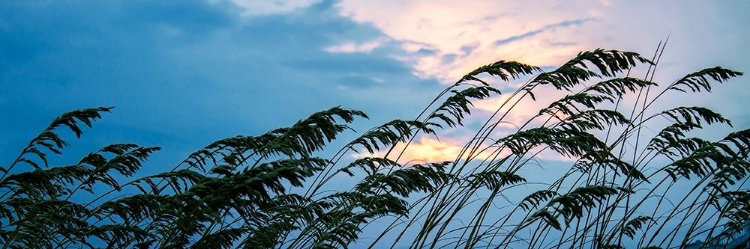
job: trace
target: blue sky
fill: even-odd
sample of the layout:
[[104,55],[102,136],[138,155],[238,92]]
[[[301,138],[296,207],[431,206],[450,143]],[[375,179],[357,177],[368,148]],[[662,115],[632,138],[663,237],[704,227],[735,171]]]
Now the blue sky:
[[[336,14],[331,3],[322,3],[291,13],[246,17],[239,15],[240,8],[229,3],[213,3],[198,1],[172,1],[160,3],[145,1],[96,2],[92,1],[40,2],[4,3],[0,10],[1,44],[0,74],[3,90],[0,94],[0,110],[4,115],[2,138],[3,158],[10,157],[55,116],[68,110],[99,106],[116,106],[116,110],[98,123],[92,133],[105,136],[95,143],[126,142],[164,146],[167,153],[178,145],[183,155],[216,139],[239,134],[257,134],[295,121],[317,111],[340,105],[367,111],[376,120],[413,116],[419,106],[442,88],[435,80],[414,78],[408,65],[389,58],[387,53],[369,54],[334,54],[324,51],[325,47],[347,38],[366,39],[377,35],[377,30],[368,25],[360,25]],[[98,137],[85,136],[82,142],[86,143]]]
[[[626,3],[603,1],[593,3],[572,1],[558,5],[535,1],[521,4],[497,1],[410,1],[335,1],[297,0],[291,1],[199,0],[195,1],[9,1],[0,6],[0,110],[3,114],[1,154],[6,159],[55,116],[65,111],[96,106],[118,106],[92,131],[105,137],[88,137],[81,143],[133,142],[165,146],[165,153],[184,153],[216,139],[237,134],[255,134],[293,122],[313,112],[338,105],[363,110],[372,116],[373,121],[359,123],[363,129],[389,119],[413,117],[442,88],[473,68],[499,59],[514,60],[549,67],[559,65],[580,51],[601,47],[636,51],[649,55],[668,34],[672,37],[657,78],[668,81],[703,67],[721,65],[742,71],[750,71],[750,63],[742,57],[748,34],[748,19],[741,13],[750,7],[741,1],[724,4],[638,1]],[[742,107],[749,94],[745,85],[737,83],[718,89],[716,94],[699,99],[703,105],[718,106],[737,122],[747,124],[748,114]],[[718,94],[736,100],[731,102],[715,101]],[[513,84],[505,83],[496,86],[502,90],[513,89]]]
[[[360,131],[394,118],[411,119],[448,84],[478,66],[499,60],[515,60],[545,67],[557,66],[580,51],[601,48],[630,50],[650,55],[659,41],[671,36],[655,81],[667,83],[687,73],[717,64],[750,73],[747,42],[750,38],[750,2],[744,1],[565,1],[561,3],[542,1],[426,1],[302,0],[280,1],[236,0],[152,1],[0,1],[0,146],[0,166],[9,163],[26,143],[56,116],[69,110],[100,106],[117,106],[65,152],[74,157],[111,143],[124,142],[163,147],[144,171],[154,172],[172,167],[189,153],[217,139],[240,134],[253,135],[290,124],[314,112],[339,105],[365,111],[373,120],[361,120],[353,126]],[[691,96],[690,102],[715,108],[734,121],[738,128],[750,127],[750,92],[747,76],[717,88],[714,94]],[[443,154],[429,154],[434,147],[450,153],[471,130],[443,131],[442,144],[428,137],[419,139],[416,147],[425,149],[407,156],[443,160]],[[501,97],[478,103],[478,117],[470,127],[480,124]],[[511,117],[521,120],[538,107],[530,103],[528,110]],[[500,90],[511,90],[516,82],[497,84]]]

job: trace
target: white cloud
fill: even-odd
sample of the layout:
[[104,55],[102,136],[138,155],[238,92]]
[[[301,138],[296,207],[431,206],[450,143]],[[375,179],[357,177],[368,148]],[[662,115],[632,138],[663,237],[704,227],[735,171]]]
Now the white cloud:
[[[594,49],[599,47],[635,51],[650,55],[657,43],[671,33],[673,38],[669,50],[678,52],[679,56],[696,53],[694,46],[698,44],[721,44],[731,42],[720,39],[727,36],[715,28],[720,24],[713,21],[719,12],[715,3],[708,2],[658,1],[621,2],[605,0],[594,1],[574,0],[557,3],[546,1],[476,0],[472,1],[454,0],[416,1],[384,0],[374,1],[360,0],[343,0],[336,5],[340,14],[357,22],[374,26],[404,50],[404,54],[394,56],[412,66],[415,75],[425,78],[434,78],[444,83],[452,83],[465,73],[479,66],[499,60],[515,60],[539,66],[557,66],[581,51]],[[707,45],[705,51],[698,52],[702,55],[717,57]],[[684,58],[668,58],[681,62]],[[349,45],[349,49],[354,51],[355,46]]]
[[[406,147],[406,143],[400,143],[396,145],[394,149],[387,157],[393,160],[398,159],[399,163],[406,164],[418,164],[426,162],[434,162],[451,161],[455,160],[460,153],[469,138],[463,139],[457,139],[442,137],[439,139],[426,135],[422,135]],[[487,150],[476,155],[472,158],[481,160],[490,158],[497,156],[497,152]],[[382,151],[377,151],[373,154],[366,153],[357,154],[353,154],[354,158],[369,157],[384,157],[387,150]],[[500,155],[505,156],[509,155],[509,151],[503,151]],[[464,154],[462,159],[466,159],[466,154]]]
[[[406,143],[398,143],[387,157],[392,160],[397,160],[402,164],[419,164],[427,162],[432,162],[455,161],[460,154],[462,160],[468,159],[469,153],[461,153],[465,146],[472,137],[451,137],[444,134],[439,139],[432,136],[422,135],[407,146]],[[495,145],[491,145],[491,139],[484,142],[475,153],[471,155],[471,160],[490,161],[509,156],[512,152],[507,148],[500,149]],[[524,156],[533,156],[537,159],[559,161],[575,161],[575,158],[567,157],[548,149],[541,151],[542,147],[532,148],[532,150]],[[387,149],[370,154],[368,152],[351,154],[355,158],[372,157],[382,157],[386,156]],[[509,135],[502,131],[493,132],[493,137],[497,138]]]
[[[584,25],[591,25],[595,23],[594,10],[604,7],[599,4],[568,4],[555,8],[544,8],[547,3],[523,1],[413,1],[407,2],[392,0],[375,1],[353,0],[343,0],[338,6],[341,15],[348,17],[357,22],[371,24],[398,43],[408,54],[399,58],[411,64],[415,74],[421,77],[433,77],[443,82],[452,82],[468,71],[482,65],[499,59],[516,60],[534,64],[547,65],[558,63],[582,49],[582,44],[568,39]],[[569,42],[569,46],[557,46],[554,50],[552,42]]]
[[388,42],[388,38],[380,38],[373,40],[362,43],[349,42],[338,45],[328,47],[324,49],[326,51],[330,53],[368,53]]
[[[241,8],[243,8],[242,15],[247,17],[250,16],[254,16],[278,14],[282,14],[306,8],[321,1],[322,0],[228,0]],[[219,0],[210,0],[210,2],[216,2]]]
[[[413,74],[423,78],[433,78],[444,83],[451,83],[475,68],[499,60],[514,60],[539,66],[558,66],[580,51],[594,49],[599,47],[635,51],[648,55],[655,49],[656,43],[672,32],[672,39],[655,81],[663,83],[703,67],[725,64],[719,58],[740,58],[739,54],[726,49],[712,49],[723,47],[737,47],[746,40],[748,32],[728,32],[742,25],[722,23],[717,7],[710,3],[697,3],[672,0],[655,2],[651,1],[627,2],[605,0],[593,1],[574,0],[558,3],[536,0],[521,1],[501,0],[436,0],[414,1],[386,0],[373,1],[357,0],[340,0],[336,6],[338,13],[356,22],[377,28],[384,37],[366,41],[349,41],[323,48],[328,53],[370,53],[385,45],[401,48],[402,52],[390,55],[412,67]],[[448,134],[438,141],[426,136],[415,142],[405,154],[405,159],[452,160],[465,141]],[[321,0],[264,1],[260,0],[228,0],[238,6],[246,17],[293,12],[307,8]],[[505,121],[520,125],[537,113],[539,109],[563,95],[550,89],[539,89],[535,94],[540,100],[536,102],[525,100],[506,116]],[[500,97],[474,102],[480,112],[469,118],[467,122],[481,122],[507,99],[508,94]],[[519,82],[511,82],[499,88],[511,87]],[[515,129],[512,124],[500,128],[508,130]],[[694,65],[703,59],[710,64]],[[677,64],[682,68],[670,66]]]
[[[414,74],[423,78],[433,78],[443,83],[452,83],[468,72],[480,66],[499,60],[514,60],[538,66],[559,66],[579,52],[601,48],[635,51],[650,57],[659,41],[671,33],[671,38],[654,81],[664,85],[690,72],[711,66],[721,65],[742,70],[730,63],[743,60],[731,48],[741,47],[742,41],[748,40],[747,26],[740,22],[733,22],[720,17],[730,9],[738,9],[737,2],[731,7],[708,2],[660,1],[594,1],[574,0],[557,3],[546,1],[477,0],[471,1],[451,0],[415,1],[385,0],[374,1],[360,0],[342,0],[336,5],[340,14],[356,22],[373,26],[391,39],[389,43],[401,48],[404,52],[392,56],[411,66]],[[504,120],[517,124],[524,122],[562,94],[549,87],[535,90],[538,102],[522,102]],[[466,121],[482,122],[482,116],[492,112],[508,97],[500,97],[475,102],[476,107],[483,111]],[[519,83],[509,82],[498,88],[506,89]],[[354,44],[347,46],[348,51],[356,51],[358,47]],[[641,77],[642,66],[632,76]],[[740,89],[740,84],[733,84],[727,89]],[[726,90],[737,93],[748,92],[739,90]]]

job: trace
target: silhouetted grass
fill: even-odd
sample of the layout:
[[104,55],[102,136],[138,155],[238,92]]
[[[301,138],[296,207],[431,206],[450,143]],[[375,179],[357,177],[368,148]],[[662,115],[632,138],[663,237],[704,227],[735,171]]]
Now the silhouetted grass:
[[[717,67],[703,69],[663,86],[651,81],[658,56],[648,60],[637,53],[598,49],[581,53],[552,72],[518,62],[500,61],[476,69],[446,89],[414,120],[394,120],[366,131],[328,159],[316,156],[357,118],[368,118],[363,112],[336,107],[316,113],[292,125],[255,136],[240,136],[221,139],[191,154],[182,163],[163,173],[139,178],[133,177],[146,159],[160,148],[125,144],[110,145],[89,154],[70,166],[47,165],[48,153],[61,154],[67,143],[57,135],[61,128],[72,130],[78,138],[82,133],[81,124],[89,126],[112,107],[104,107],[67,112],[54,120],[6,167],[0,167],[0,242],[3,248],[66,248],[70,247],[147,248],[345,248],[355,243],[374,247],[409,245],[413,248],[449,247],[536,248],[623,248],[627,245],[656,248],[684,245],[697,238],[736,234],[748,218],[750,195],[747,188],[750,146],[750,130],[733,131],[716,142],[690,136],[705,126],[732,122],[707,107],[689,106],[660,110],[658,101],[667,96],[685,98],[697,92],[710,92],[713,83],[722,83],[743,73]],[[462,126],[471,113],[473,102],[502,94],[487,82],[488,76],[501,81],[529,78],[486,120],[453,161],[401,164],[399,158],[419,134],[438,135],[437,131]],[[497,132],[523,99],[545,97],[535,93],[552,90],[566,94],[524,123],[515,125],[515,132],[502,136]],[[537,165],[540,153],[558,154],[570,160],[568,171],[554,182],[531,183],[522,175],[523,169]],[[98,197],[86,203],[72,201],[71,197],[84,190]],[[363,228],[376,221],[385,228],[363,238]],[[644,79],[628,76],[635,65],[648,69]],[[363,154],[385,153],[382,157],[364,157],[351,161],[345,157],[356,152]],[[352,187],[334,183],[336,176],[357,179]],[[521,185],[527,193],[521,198],[509,198]],[[625,95],[636,97],[632,103],[622,100]],[[306,190],[296,194],[289,186]],[[18,169],[24,163],[34,170]]]

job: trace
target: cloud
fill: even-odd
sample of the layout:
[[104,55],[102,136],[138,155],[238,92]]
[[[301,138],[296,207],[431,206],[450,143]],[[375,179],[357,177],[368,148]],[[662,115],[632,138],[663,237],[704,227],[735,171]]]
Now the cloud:
[[[391,153],[387,157],[393,160],[397,159],[401,164],[412,163],[417,164],[427,162],[455,161],[466,143],[462,140],[448,137],[438,139],[431,136],[423,135],[406,147],[406,143],[400,143],[396,145]],[[385,156],[387,151],[377,151],[373,154],[365,153],[355,154],[352,156],[359,158],[369,156],[381,157]],[[482,159],[490,158],[493,154],[490,152],[482,152],[475,158]]]
[[[454,81],[466,72],[479,66],[499,59],[516,60],[539,65],[552,65],[563,61],[563,58],[581,50],[585,44],[575,43],[574,36],[582,27],[596,25],[596,11],[604,6],[600,4],[575,3],[549,8],[540,2],[490,1],[416,1],[405,3],[401,1],[380,1],[376,3],[360,0],[344,0],[337,5],[341,15],[348,17],[357,22],[373,25],[398,44],[407,53],[396,58],[413,65],[415,75],[425,78],[434,78],[446,83]],[[570,46],[558,46],[552,49],[552,42],[568,42]]]
[[323,50],[330,53],[370,53],[375,49],[380,47],[389,40],[386,38],[379,38],[374,40],[373,40],[362,43],[349,42],[338,45],[327,47]]
[[[735,8],[712,3],[686,3],[681,1],[637,2],[590,1],[576,0],[555,4],[545,1],[480,0],[474,1],[447,0],[437,1],[410,1],[384,0],[375,2],[362,0],[343,0],[336,4],[339,14],[359,23],[373,26],[390,38],[393,45],[402,49],[402,53],[393,56],[411,66],[415,75],[449,84],[475,68],[498,60],[513,60],[544,67],[560,65],[580,51],[591,50],[599,47],[635,51],[650,55],[657,43],[671,33],[672,37],[668,50],[674,53],[666,55],[664,66],[671,62],[680,64],[688,69],[679,71],[686,72],[696,69],[689,66],[696,58],[724,58],[720,61],[741,61],[737,54],[725,50],[713,49],[722,44],[741,46],[743,39],[747,38],[745,21],[721,21],[722,13],[727,13],[727,18],[741,18],[736,10],[742,8],[743,3],[735,3]],[[658,76],[672,81],[675,77],[662,67]],[[705,49],[696,52],[695,45],[702,45]]]
[[[406,147],[406,143],[400,143],[394,146],[393,150],[387,157],[392,160],[397,160],[402,164],[419,164],[427,162],[432,162],[455,161],[461,155],[462,160],[469,159],[469,153],[461,153],[466,145],[471,139],[471,137],[442,136],[438,139],[433,136],[422,135]],[[511,155],[511,151],[506,148],[498,151],[498,147],[491,144],[493,140],[506,136],[510,133],[501,130],[493,133],[493,139],[489,139],[484,142],[475,153],[471,155],[471,160],[484,161],[484,160],[491,161]],[[550,150],[541,151],[542,147],[538,147],[531,150],[526,156],[533,156],[537,159],[557,161],[575,161],[575,158],[567,157]],[[387,150],[381,150],[372,154],[368,153],[355,153],[351,155],[356,158],[369,157],[382,157],[386,156]]]
[[562,28],[580,25],[588,21],[590,21],[593,19],[581,19],[579,20],[567,20],[557,23],[545,26],[539,29],[530,31],[523,34],[510,37],[499,40],[494,42],[494,45],[500,46],[506,44],[507,44],[528,38],[530,38],[538,34],[549,31],[554,30],[558,28]]
[[[266,0],[228,0],[243,9],[242,15],[247,17],[267,15],[282,14],[304,9],[314,4],[321,2],[321,0],[290,0],[278,1],[274,0],[270,1]],[[221,0],[209,0],[209,2],[217,3]]]
[[[706,2],[660,1],[619,2],[606,0],[594,1],[575,0],[557,4],[544,1],[479,0],[475,1],[446,0],[438,1],[410,1],[384,0],[380,1],[342,0],[336,6],[339,14],[361,24],[373,26],[390,39],[389,44],[402,50],[392,56],[410,67],[414,75],[424,79],[435,79],[444,84],[450,84],[477,67],[499,60],[514,60],[552,70],[582,51],[603,48],[636,51],[649,57],[659,41],[671,33],[671,39],[653,81],[664,85],[690,72],[715,65],[724,65],[743,71],[750,69],[739,54],[723,48],[743,47],[743,40],[750,39],[746,31],[750,26],[738,11],[747,3],[734,3],[734,7]],[[524,123],[552,101],[561,98],[565,93],[543,87],[534,91],[538,101],[523,100],[503,119],[511,124],[500,126],[509,131]],[[455,151],[460,139],[447,135],[441,137],[442,144],[438,145],[432,140],[418,140],[413,153],[407,151],[407,158],[444,158],[448,151]],[[467,130],[477,123],[482,124],[510,95],[505,95],[475,102],[478,112],[467,119]],[[747,93],[739,83],[721,87],[724,95],[742,100]],[[505,93],[519,86],[522,82],[491,82]],[[722,109],[741,110],[741,100],[733,103],[721,103]],[[630,76],[641,77],[646,67],[638,67]],[[680,98],[661,100],[657,109],[667,102],[676,102]],[[698,101],[709,96],[690,96]],[[427,152],[421,148],[432,148],[438,152]],[[712,104],[708,101],[700,101],[707,106]],[[351,51],[357,46],[350,44]],[[500,110],[503,115],[508,110]],[[426,154],[420,156],[417,151]]]
[[[212,4],[202,1],[159,3],[124,1],[119,3],[99,2],[0,3],[0,30],[0,85],[7,91],[0,91],[0,113],[19,113],[6,119],[26,120],[17,109],[30,110],[53,117],[65,111],[89,107],[115,105],[118,109],[106,121],[166,135],[190,137],[193,143],[181,148],[198,148],[211,140],[238,134],[257,134],[276,127],[288,125],[314,112],[339,105],[365,111],[372,117],[374,122],[415,113],[431,94],[428,90],[423,96],[414,96],[413,92],[434,86],[413,77],[405,65],[375,51],[369,54],[331,54],[319,49],[332,43],[331,32],[361,33],[370,37],[378,36],[331,11],[319,8],[309,8],[292,15],[255,16],[250,19],[238,19],[237,6]],[[30,130],[12,130],[7,133],[28,134],[38,132],[36,127],[19,126]],[[371,81],[360,81],[346,76],[360,76]],[[339,89],[344,84],[348,89]]]

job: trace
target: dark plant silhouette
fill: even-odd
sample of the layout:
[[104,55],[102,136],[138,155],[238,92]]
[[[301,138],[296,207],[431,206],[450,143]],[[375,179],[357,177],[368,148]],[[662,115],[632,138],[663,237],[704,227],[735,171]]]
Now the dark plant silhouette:
[[[474,70],[446,89],[414,120],[394,120],[366,131],[328,159],[317,156],[357,118],[368,118],[363,112],[336,107],[312,115],[288,127],[280,128],[255,136],[239,136],[222,139],[196,151],[171,170],[151,176],[135,177],[137,170],[159,147],[143,147],[133,144],[111,144],[69,165],[48,165],[48,153],[61,154],[67,143],[57,134],[63,129],[72,130],[77,137],[112,107],[102,107],[68,112],[52,121],[8,166],[0,167],[0,243],[3,248],[276,248],[345,248],[354,244],[374,247],[409,245],[413,248],[446,247],[623,248],[630,244],[641,248],[663,248],[684,245],[698,238],[732,237],[749,217],[750,192],[746,189],[749,169],[750,129],[732,132],[715,142],[690,135],[705,126],[732,122],[709,108],[690,106],[655,111],[657,101],[669,95],[710,92],[713,85],[743,74],[717,66],[697,71],[662,87],[651,81],[659,58],[647,59],[636,53],[599,49],[581,53],[555,70],[546,72],[535,66],[501,60]],[[530,79],[508,97],[451,162],[403,163],[398,159],[420,133],[435,136],[440,129],[462,126],[471,113],[473,102],[502,94],[488,83],[488,76],[501,81]],[[539,90],[545,88],[566,93],[508,135],[499,136],[496,131],[523,98],[537,99]],[[532,184],[522,175],[524,168],[534,166],[540,152],[560,154],[572,160],[567,172],[555,182]],[[332,185],[332,180],[343,175],[357,180],[352,186]],[[506,195],[521,185],[529,192],[516,201]],[[628,77],[637,64],[648,71],[643,79]],[[364,157],[351,161],[346,156],[356,152],[363,154],[382,152],[382,157]],[[88,202],[72,201],[83,191],[96,197]],[[638,95],[628,110],[623,95]],[[375,222],[386,227],[370,233],[367,226]],[[655,131],[653,137],[643,138],[647,131]]]

